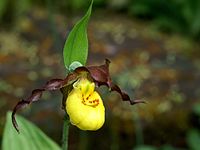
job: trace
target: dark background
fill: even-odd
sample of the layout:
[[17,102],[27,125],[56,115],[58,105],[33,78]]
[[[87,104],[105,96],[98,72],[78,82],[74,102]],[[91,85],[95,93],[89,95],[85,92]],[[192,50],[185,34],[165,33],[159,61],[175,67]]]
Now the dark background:
[[[99,90],[103,98],[106,109],[106,122],[100,130],[93,132],[81,131],[72,125],[70,128],[69,150],[158,150],[196,150],[200,149],[199,143],[200,139],[200,49],[199,43],[200,39],[200,0],[95,0],[91,19],[88,26],[89,46],[89,52],[88,65],[93,64],[102,64],[105,58],[109,58],[111,61],[110,71],[114,82],[118,84],[131,95],[133,99],[144,99],[148,103],[132,106],[127,102],[123,102],[117,93],[111,93],[104,87],[100,88]],[[65,69],[63,64],[62,51],[63,45],[68,34],[77,20],[84,15],[89,5],[89,0],[1,0],[0,3],[0,141],[2,137],[5,121],[6,112],[12,109],[17,102],[22,98],[29,96],[32,90],[41,86],[48,80],[52,78],[65,78]],[[19,113],[33,122],[43,130],[44,132],[61,145],[62,121],[64,112],[61,108],[61,94],[59,92],[46,92],[43,96],[41,100],[28,107]]]

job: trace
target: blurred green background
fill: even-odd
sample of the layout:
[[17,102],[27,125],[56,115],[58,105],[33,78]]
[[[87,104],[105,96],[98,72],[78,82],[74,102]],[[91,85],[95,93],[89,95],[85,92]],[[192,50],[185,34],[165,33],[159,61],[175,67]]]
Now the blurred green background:
[[[125,90],[135,99],[139,98],[147,101],[147,104],[143,104],[132,106],[127,102],[122,102],[118,94],[109,92],[104,86],[99,89],[103,98],[106,109],[106,122],[102,129],[95,132],[91,132],[81,131],[72,125],[70,128],[70,150],[175,150],[200,150],[200,143],[200,43],[200,0],[94,0],[94,7],[92,16],[88,27],[89,43],[90,43],[88,65],[93,64],[102,64],[105,58],[109,58],[112,62],[110,68],[111,73],[114,82],[119,84]],[[65,78],[65,70],[62,58],[62,50],[66,37],[76,21],[84,14],[89,4],[89,0],[0,0],[0,141],[1,141],[5,122],[6,112],[12,109],[19,100],[28,96],[34,88],[40,87],[48,80],[52,78]],[[63,111],[61,109],[61,94],[58,92],[46,92],[40,101],[21,111],[20,114],[32,121],[59,144],[61,143]]]

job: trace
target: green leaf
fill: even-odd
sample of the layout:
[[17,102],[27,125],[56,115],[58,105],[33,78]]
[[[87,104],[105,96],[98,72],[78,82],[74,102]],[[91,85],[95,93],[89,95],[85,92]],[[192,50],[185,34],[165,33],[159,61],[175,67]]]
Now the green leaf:
[[69,66],[72,62],[77,61],[84,65],[86,64],[87,57],[88,53],[88,44],[87,31],[87,27],[89,19],[91,14],[92,8],[93,0],[92,1],[88,10],[84,17],[74,26],[71,32],[70,32],[68,37],[65,43],[63,53],[64,60],[64,64],[66,68],[69,68]]
[[20,129],[20,133],[18,134],[16,130],[14,128],[12,124],[11,117],[11,112],[8,112],[7,114],[6,123],[3,136],[2,149],[3,150],[61,150],[61,148],[47,136],[38,128],[34,125],[20,116],[16,116]]

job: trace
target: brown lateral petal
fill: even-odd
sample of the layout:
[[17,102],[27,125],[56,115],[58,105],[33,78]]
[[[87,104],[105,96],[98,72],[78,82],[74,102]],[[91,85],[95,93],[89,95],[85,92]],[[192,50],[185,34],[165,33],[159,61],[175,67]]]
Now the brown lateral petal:
[[15,115],[18,110],[35,101],[38,101],[41,96],[42,96],[42,91],[43,93],[44,89],[34,89],[36,90],[32,91],[32,93],[30,97],[29,97],[25,100],[22,99],[22,100],[18,102],[16,106],[14,108],[12,114],[12,121],[13,125],[18,132],[19,132],[18,126],[15,118]]
[[120,91],[122,90],[118,87],[120,86],[116,86],[118,85],[112,83],[111,86],[111,91],[115,91],[119,93],[120,94],[123,101],[129,101],[131,105],[133,105],[139,103],[145,103],[145,101],[143,100],[134,100],[130,99],[129,95],[127,93]]
[[12,121],[13,125],[18,132],[19,132],[18,126],[16,121],[15,116],[16,112],[27,105],[31,104],[33,102],[38,101],[41,97],[43,92],[46,91],[50,91],[59,90],[64,87],[69,85],[70,84],[71,84],[77,80],[78,76],[78,74],[76,73],[72,73],[70,74],[64,79],[53,79],[47,82],[43,87],[43,88],[33,90],[31,96],[30,95],[27,99],[23,100],[23,99],[17,103],[13,110],[12,115]]
[[45,90],[51,90],[49,91],[54,90],[60,89],[61,85],[62,87],[63,81],[62,79],[52,79],[46,83],[44,87]]
[[105,64],[98,66],[92,66],[86,67],[88,70],[90,74],[94,81],[95,82],[96,82],[98,86],[105,85],[111,89],[111,91],[115,91],[119,93],[121,96],[122,100],[127,101],[128,101],[133,105],[139,103],[145,103],[145,101],[141,100],[131,100],[129,96],[129,95],[124,92],[121,91],[120,87],[113,83],[112,82],[109,71],[109,66],[110,62],[107,58],[105,61]]

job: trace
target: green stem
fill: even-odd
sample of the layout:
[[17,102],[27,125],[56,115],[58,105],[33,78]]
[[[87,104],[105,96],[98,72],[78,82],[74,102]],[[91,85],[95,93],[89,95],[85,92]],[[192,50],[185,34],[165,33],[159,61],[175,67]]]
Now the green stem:
[[62,142],[62,150],[68,150],[68,140],[69,128],[70,122],[69,124],[69,119],[65,114],[64,119],[63,127]]

